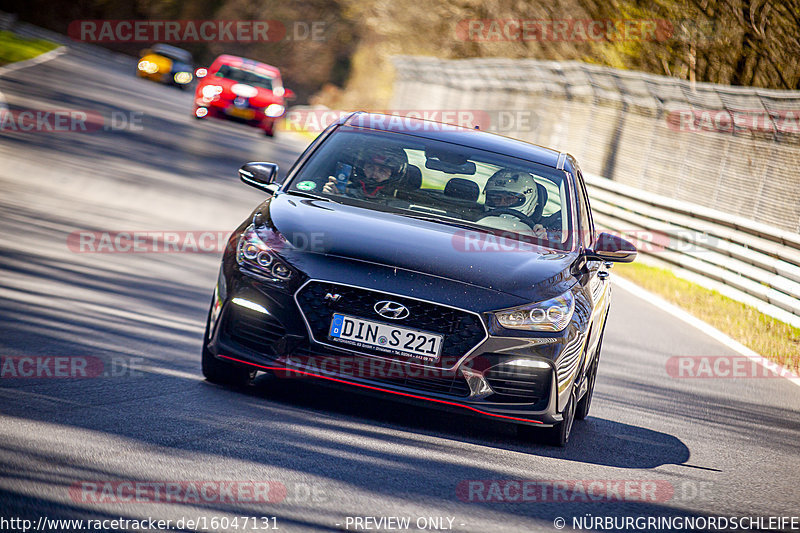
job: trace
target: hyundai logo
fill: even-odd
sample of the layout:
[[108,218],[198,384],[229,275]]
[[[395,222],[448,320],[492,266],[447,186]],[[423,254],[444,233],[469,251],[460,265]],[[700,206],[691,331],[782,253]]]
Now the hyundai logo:
[[410,313],[408,309],[401,304],[391,301],[380,301],[375,304],[374,309],[376,313],[385,318],[395,320],[399,320],[408,317]]

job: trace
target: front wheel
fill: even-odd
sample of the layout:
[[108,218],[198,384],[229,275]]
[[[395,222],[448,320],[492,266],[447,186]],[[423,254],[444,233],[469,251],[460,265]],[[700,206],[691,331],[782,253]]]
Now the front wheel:
[[204,346],[202,352],[202,371],[205,378],[210,382],[222,385],[226,385],[240,387],[247,385],[255,376],[256,372],[242,366],[218,359]]
[[518,426],[518,435],[525,438],[529,438],[550,445],[558,447],[565,447],[569,439],[575,416],[576,403],[574,391],[572,392],[563,412],[563,420],[549,428],[538,428],[533,426],[521,425]]
[[201,359],[202,365],[202,372],[205,378],[210,382],[223,385],[227,385],[240,387],[248,384],[255,376],[257,372],[253,371],[248,368],[234,363],[221,360],[215,357],[210,351],[207,346],[211,309],[209,309],[209,315],[206,322],[206,327],[203,339],[202,355]]
[[592,400],[596,381],[604,334],[604,329],[600,337],[592,366],[587,377],[588,381],[587,390],[583,397],[577,404],[575,418],[578,420],[584,420],[588,415]]
[[589,373],[587,390],[583,397],[577,404],[576,408],[575,417],[578,420],[584,420],[588,415],[592,399],[596,381],[598,364],[599,361],[596,358]]

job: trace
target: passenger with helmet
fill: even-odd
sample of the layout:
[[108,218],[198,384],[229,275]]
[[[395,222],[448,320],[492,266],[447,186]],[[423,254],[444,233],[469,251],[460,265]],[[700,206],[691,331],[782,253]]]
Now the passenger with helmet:
[[[394,197],[400,183],[405,175],[408,164],[405,151],[399,147],[383,145],[362,148],[355,160],[349,181],[346,187],[346,196],[365,199]],[[337,187],[337,178],[331,175],[322,190],[325,194],[344,194]]]
[[512,169],[500,169],[490,177],[484,189],[486,214],[478,223],[494,228],[522,233],[531,233],[538,238],[547,238],[547,232],[540,221],[543,206],[539,206],[538,188],[535,179],[530,173]]

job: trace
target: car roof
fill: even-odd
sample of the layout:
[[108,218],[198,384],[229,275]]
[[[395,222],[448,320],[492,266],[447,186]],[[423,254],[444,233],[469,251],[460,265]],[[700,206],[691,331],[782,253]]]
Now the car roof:
[[261,71],[263,73],[279,77],[281,73],[277,67],[261,62],[243,57],[226,54],[224,54],[217,57],[214,63],[218,63],[229,65],[238,68],[243,68],[247,70]]
[[340,123],[347,127],[402,133],[423,138],[445,141],[464,146],[512,156],[555,168],[564,168],[565,159],[559,151],[489,132],[443,123],[404,116],[375,113],[356,112],[343,118]]
[[190,52],[177,47],[161,43],[156,43],[151,49],[153,52],[164,55],[188,63],[192,63],[192,56]]

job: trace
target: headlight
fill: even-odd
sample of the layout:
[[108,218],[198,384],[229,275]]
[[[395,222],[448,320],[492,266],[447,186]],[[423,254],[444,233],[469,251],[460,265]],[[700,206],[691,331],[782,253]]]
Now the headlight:
[[157,64],[146,60],[143,60],[138,63],[137,68],[142,71],[143,71],[149,74],[153,74],[158,72],[159,68]]
[[269,117],[277,117],[283,114],[285,108],[281,105],[277,104],[270,104],[265,110],[265,115]]
[[206,85],[201,90],[203,97],[210,100],[214,98],[221,93],[223,89],[221,86],[213,85]]
[[192,74],[188,72],[176,72],[173,78],[176,83],[181,84],[189,84],[192,80]]
[[238,264],[246,267],[260,274],[279,280],[288,280],[292,278],[293,272],[290,267],[280,260],[274,249],[262,241],[257,234],[253,225],[250,225],[243,233],[239,240],[237,247],[237,253],[236,257]]
[[575,306],[574,296],[568,291],[560,296],[545,301],[495,312],[494,317],[502,327],[509,329],[519,329],[523,330],[556,332],[561,331],[568,325],[573,315]]

